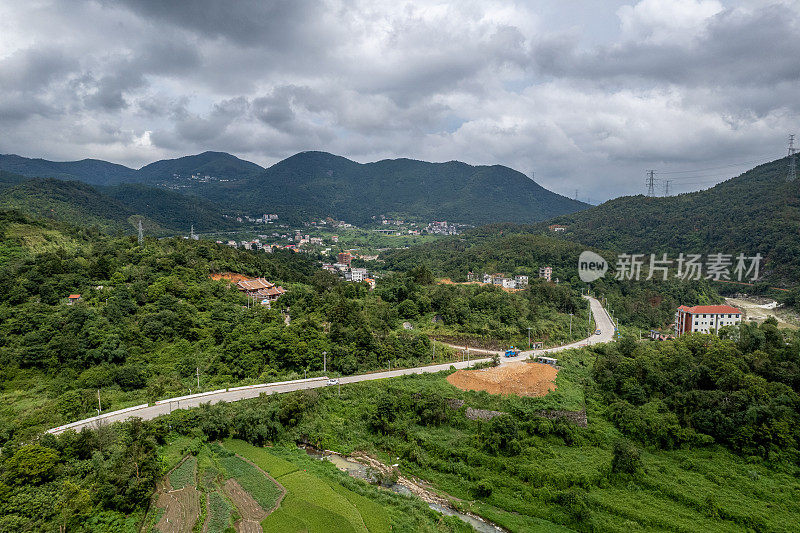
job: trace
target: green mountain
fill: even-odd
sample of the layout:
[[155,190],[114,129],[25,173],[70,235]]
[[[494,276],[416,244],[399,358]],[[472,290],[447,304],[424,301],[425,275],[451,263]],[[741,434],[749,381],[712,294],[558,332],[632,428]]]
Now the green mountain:
[[49,161],[42,159],[31,159],[12,154],[10,155],[0,155],[0,170],[10,172],[28,177],[55,178],[66,180],[75,180],[96,185],[107,185],[125,182],[137,181],[136,170],[124,166],[95,159],[86,159],[78,161],[60,162]]
[[362,164],[329,153],[312,151],[299,153],[276,164],[257,176],[230,183],[216,183],[201,193],[229,208],[253,212],[276,212],[280,215],[300,212],[312,216],[329,216],[355,223],[364,223],[381,214],[427,220],[445,220],[476,225],[499,221],[532,222],[585,209],[588,205],[556,194],[540,186],[521,173],[504,166],[473,166],[461,162],[433,163],[406,159],[384,160],[372,163]]
[[171,184],[176,182],[176,175],[184,180],[192,175],[208,176],[217,180],[237,180],[255,175],[264,171],[263,167],[251,162],[240,159],[228,153],[207,151],[200,154],[182,157],[175,159],[161,160],[142,167],[137,173],[136,181],[144,183],[162,183]]
[[653,197],[635,196],[621,197],[584,211],[559,217],[550,222],[568,226],[564,237],[586,245],[627,253],[720,253],[754,255],[759,252],[766,260],[764,274],[774,281],[782,280],[789,285],[795,285],[800,276],[800,182],[786,182],[788,160],[784,158],[757,167],[706,190],[669,197]]
[[106,231],[134,232],[141,218],[145,231],[152,234],[161,235],[187,232],[193,223],[196,231],[218,230],[234,226],[230,220],[223,217],[218,209],[210,202],[170,191],[136,184],[120,185],[99,190],[85,183],[47,178],[43,179],[29,179],[0,189],[0,208],[14,210],[30,215],[82,226],[97,226]]

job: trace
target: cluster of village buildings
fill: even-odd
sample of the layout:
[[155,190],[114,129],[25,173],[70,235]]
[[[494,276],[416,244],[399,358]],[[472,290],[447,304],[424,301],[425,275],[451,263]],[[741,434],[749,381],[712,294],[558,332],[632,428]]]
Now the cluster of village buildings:
[[371,290],[375,288],[376,282],[374,278],[370,276],[366,268],[361,268],[351,267],[352,259],[355,257],[349,252],[337,253],[337,262],[332,264],[326,263],[322,265],[322,268],[341,277],[346,281],[353,282],[365,282],[369,284]]
[[[470,271],[467,276],[467,280],[471,282],[480,282],[486,284],[491,284],[500,286],[504,288],[513,289],[523,289],[527,287],[529,283],[529,276],[525,275],[516,275],[511,278],[499,273],[491,274],[484,273],[480,276]],[[544,266],[539,269],[539,278],[545,279],[548,283],[552,281],[552,267]]]

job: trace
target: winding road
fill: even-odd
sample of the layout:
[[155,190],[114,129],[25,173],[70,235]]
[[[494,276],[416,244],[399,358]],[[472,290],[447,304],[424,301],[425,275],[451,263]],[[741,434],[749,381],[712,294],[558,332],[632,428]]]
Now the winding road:
[[[79,431],[87,427],[91,428],[126,420],[133,417],[149,420],[170,413],[174,410],[196,407],[203,403],[233,402],[245,399],[257,397],[262,394],[276,394],[327,386],[327,377],[307,379],[232,388],[158,401],[153,405],[143,405],[112,412],[50,429],[47,433],[58,434],[71,429]],[[585,339],[566,345],[547,349],[525,351],[512,358],[501,358],[501,364],[525,360],[532,355],[540,355],[612,341],[614,333],[614,326],[607,312],[595,298],[583,296],[589,300],[594,319],[601,334],[597,335],[593,334]],[[480,362],[490,361],[490,357],[471,360],[341,377],[338,383],[345,384],[403,376],[412,374],[433,373],[454,367],[458,369],[466,368]],[[487,350],[480,350],[469,348],[470,352],[494,355],[503,353]]]

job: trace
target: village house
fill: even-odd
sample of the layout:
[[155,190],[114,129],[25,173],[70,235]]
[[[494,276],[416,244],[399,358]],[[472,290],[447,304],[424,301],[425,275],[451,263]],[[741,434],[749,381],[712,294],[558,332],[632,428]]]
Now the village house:
[[70,294],[67,298],[67,303],[68,305],[72,305],[77,302],[81,301],[81,295],[79,294]]
[[543,278],[548,282],[552,281],[552,267],[546,266],[542,267],[540,267],[539,272],[539,278]]
[[524,275],[517,275],[513,277],[516,285],[516,288],[520,289],[528,286],[529,282],[529,280],[528,276]]
[[675,317],[675,328],[676,336],[680,336],[687,333],[699,332],[700,333],[717,333],[722,326],[732,326],[740,324],[742,319],[742,314],[740,310],[734,307],[727,305],[711,305],[709,306],[696,306],[692,307],[680,306],[677,310]]
[[553,232],[563,232],[567,230],[566,226],[555,224],[548,226],[548,229]]

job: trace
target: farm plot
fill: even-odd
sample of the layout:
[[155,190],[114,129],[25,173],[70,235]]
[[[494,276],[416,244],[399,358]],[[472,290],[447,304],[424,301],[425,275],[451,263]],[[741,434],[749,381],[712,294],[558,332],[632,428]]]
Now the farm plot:
[[[164,511],[154,529],[163,533],[188,533],[192,531],[196,522],[200,515],[200,492],[192,484],[176,490],[172,489],[168,475],[159,485],[157,495],[156,506]],[[191,469],[192,475],[194,475],[194,469]]]

